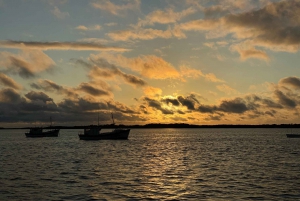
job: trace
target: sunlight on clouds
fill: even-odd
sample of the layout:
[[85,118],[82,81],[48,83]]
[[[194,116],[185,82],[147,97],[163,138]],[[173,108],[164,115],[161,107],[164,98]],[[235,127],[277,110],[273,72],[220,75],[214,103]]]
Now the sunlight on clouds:
[[84,50],[113,51],[118,51],[120,52],[129,51],[129,49],[114,47],[105,46],[100,44],[94,43],[73,42],[35,42],[15,41],[0,41],[0,47],[19,49],[26,49],[47,50],[76,50],[80,51]]
[[180,12],[176,12],[172,9],[171,8],[164,10],[156,10],[147,15],[144,20],[139,20],[137,26],[141,26],[152,25],[156,23],[164,24],[175,23],[180,20],[180,19],[196,12],[197,11],[193,8],[191,7],[187,9]]
[[147,96],[153,97],[160,96],[162,94],[162,90],[159,88],[157,88],[149,86],[147,87],[145,87],[144,90],[144,94]]
[[6,86],[6,87],[10,87],[16,90],[22,89],[23,87],[14,80],[3,73],[0,72],[0,84]]
[[[296,122],[300,114],[300,78],[296,76],[298,71],[300,39],[299,35],[300,17],[300,0],[216,0],[156,1],[124,0],[98,0],[86,1],[48,0],[41,3],[30,1],[19,1],[21,9],[17,9],[12,1],[7,1],[2,5],[4,21],[0,35],[0,112],[6,122],[27,122],[36,121],[42,115],[55,115],[67,124],[71,122],[84,124],[94,122],[92,117],[99,109],[101,121],[110,123],[110,110],[114,111],[118,122],[127,124],[146,123],[169,123],[182,122],[199,124],[248,123],[267,123]],[[32,16],[28,11],[34,7],[41,11]],[[15,114],[24,113],[32,114],[25,119]],[[23,39],[29,39],[37,41],[27,41]]]
[[172,65],[161,58],[153,55],[144,56],[140,56],[135,58],[128,58],[120,54],[109,54],[101,53],[97,55],[92,54],[91,57],[93,60],[97,60],[99,58],[103,58],[107,60],[108,62],[121,67],[130,69],[130,70],[134,71],[139,72],[142,76],[154,79],[179,78],[177,77],[181,77],[179,73]]
[[83,25],[80,25],[75,28],[75,29],[83,31],[91,31],[100,30],[101,28],[101,26],[100,25],[96,25],[90,26],[87,27]]
[[132,10],[138,10],[140,6],[140,0],[133,0],[127,3],[120,5],[115,4],[113,3],[109,0],[100,0],[96,1],[90,4],[96,9],[98,9],[106,11],[114,15],[120,15],[123,11]]
[[18,54],[14,54],[7,52],[1,52],[0,55],[0,67],[3,66],[6,71],[15,74],[19,74],[20,76],[25,78],[34,77],[36,73],[40,73],[41,72],[49,69],[55,66],[56,65],[54,61],[47,55],[42,51],[38,50],[28,50],[24,49]]

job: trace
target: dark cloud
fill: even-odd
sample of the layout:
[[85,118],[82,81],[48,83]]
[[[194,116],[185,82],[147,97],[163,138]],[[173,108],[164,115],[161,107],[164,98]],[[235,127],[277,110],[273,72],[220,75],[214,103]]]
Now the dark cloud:
[[127,114],[131,114],[136,113],[136,112],[124,104],[120,103],[121,102],[113,101],[115,102],[109,101],[111,102],[107,102],[108,108],[108,109],[112,111],[116,111],[121,112]]
[[171,103],[171,104],[175,106],[179,106],[180,104],[178,100],[176,99],[169,98],[165,98],[161,100],[163,101],[161,102],[165,102],[167,104]]
[[265,7],[261,9],[252,11],[246,13],[234,14],[227,15],[225,19],[227,25],[231,25],[246,29],[251,33],[254,38],[255,42],[259,42],[260,44],[282,46],[289,46],[291,45],[298,49],[297,45],[298,46],[300,42],[300,20],[299,16],[300,10],[300,2],[297,0],[288,0],[275,3],[270,3]]
[[199,112],[204,113],[215,113],[213,112],[217,111],[217,107],[216,106],[204,105],[200,105],[197,109]]
[[289,108],[295,108],[297,105],[297,103],[293,100],[287,96],[282,92],[279,90],[275,90],[274,95],[275,93],[275,95],[279,100],[279,102],[283,105],[287,106]]
[[209,115],[209,116],[205,118],[205,120],[210,121],[219,121],[223,119],[221,118],[225,115],[221,114],[217,114],[219,115]]
[[53,101],[53,99],[51,98],[46,94],[42,92],[40,92],[30,91],[29,93],[25,94],[25,97],[33,101],[38,100],[40,100],[46,103],[48,101]]
[[146,101],[149,106],[155,109],[160,111],[164,114],[174,114],[174,112],[170,110],[163,108],[162,107],[161,103],[157,100],[152,99],[147,97],[146,98],[145,96],[144,101]]
[[112,94],[108,91],[104,91],[106,90],[96,88],[88,83],[81,83],[78,88],[78,90],[84,91],[84,92],[94,96],[108,96]]
[[30,78],[35,77],[35,74],[30,70],[31,68],[29,63],[25,61],[13,56],[9,56],[10,64],[11,65],[13,70],[17,72],[22,78]]
[[135,86],[145,86],[148,84],[145,81],[133,75],[127,74],[124,73],[117,69],[118,76],[119,74],[126,82],[131,84]]
[[185,106],[190,110],[195,110],[195,105],[194,107],[195,102],[194,100],[187,97],[179,96],[177,97],[179,102],[184,106]]
[[46,91],[62,91],[64,88],[61,86],[57,84],[52,81],[48,80],[40,80],[39,83],[32,83],[30,86],[33,88],[38,89],[42,89]]
[[265,114],[271,116],[271,117],[275,117],[276,111],[274,110],[269,110],[271,111],[266,111]]
[[35,89],[47,91],[45,92],[55,92],[60,95],[63,94],[70,97],[78,97],[78,95],[75,91],[74,89],[69,89],[57,84],[50,80],[39,80],[39,82],[37,83],[31,83],[30,86]]
[[272,100],[268,99],[262,99],[261,102],[266,106],[269,108],[275,108],[282,109],[283,107],[281,104],[277,103]]
[[22,101],[22,99],[18,92],[17,92],[13,89],[9,88],[5,88],[0,91],[0,102],[10,103],[11,102],[18,103]]
[[243,113],[247,111],[248,110],[247,106],[243,100],[244,99],[238,98],[236,98],[232,100],[226,100],[221,103],[218,109],[225,112],[232,113]]
[[280,85],[287,85],[292,87],[296,89],[300,89],[300,79],[297,77],[288,77],[281,79],[279,82]]
[[14,80],[3,73],[0,72],[0,84],[1,84],[7,87],[10,87],[17,90],[21,89],[22,87],[16,82]]
[[93,60],[91,58],[91,60],[95,66],[94,66],[90,75],[90,77],[99,76],[99,77],[110,78],[114,76],[118,76],[122,78],[125,82],[134,86],[140,86],[138,87],[146,86],[147,84],[144,80],[133,75],[129,74],[127,74],[123,72],[113,64],[111,64],[105,60],[100,58],[101,59]]

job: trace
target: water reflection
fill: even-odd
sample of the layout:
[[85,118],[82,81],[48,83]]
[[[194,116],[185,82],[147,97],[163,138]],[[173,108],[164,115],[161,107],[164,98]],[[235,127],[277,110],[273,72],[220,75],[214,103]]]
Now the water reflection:
[[147,200],[250,200],[299,200],[300,176],[299,160],[300,148],[300,141],[287,139],[284,132],[272,129],[194,129],[162,129],[152,130],[133,130],[128,141],[108,141],[86,142],[78,140],[77,132],[64,130],[59,138],[51,139],[38,139],[32,140],[25,138],[23,132],[19,135],[9,133],[5,134],[0,138],[1,170],[5,174],[0,174],[0,199],[5,200]]

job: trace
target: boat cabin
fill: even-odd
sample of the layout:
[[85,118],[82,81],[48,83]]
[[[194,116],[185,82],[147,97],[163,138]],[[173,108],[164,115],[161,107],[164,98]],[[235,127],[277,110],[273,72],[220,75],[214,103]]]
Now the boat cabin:
[[100,133],[101,128],[97,126],[98,127],[94,126],[96,127],[92,127],[86,128],[84,130],[84,135],[99,135]]

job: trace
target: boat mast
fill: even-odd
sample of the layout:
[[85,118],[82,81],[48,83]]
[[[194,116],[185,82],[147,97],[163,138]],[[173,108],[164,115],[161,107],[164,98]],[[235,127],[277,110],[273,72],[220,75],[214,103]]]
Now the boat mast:
[[113,122],[113,126],[115,124],[114,120],[113,113],[111,113],[112,120]]
[[99,125],[99,109],[98,111],[98,127]]

